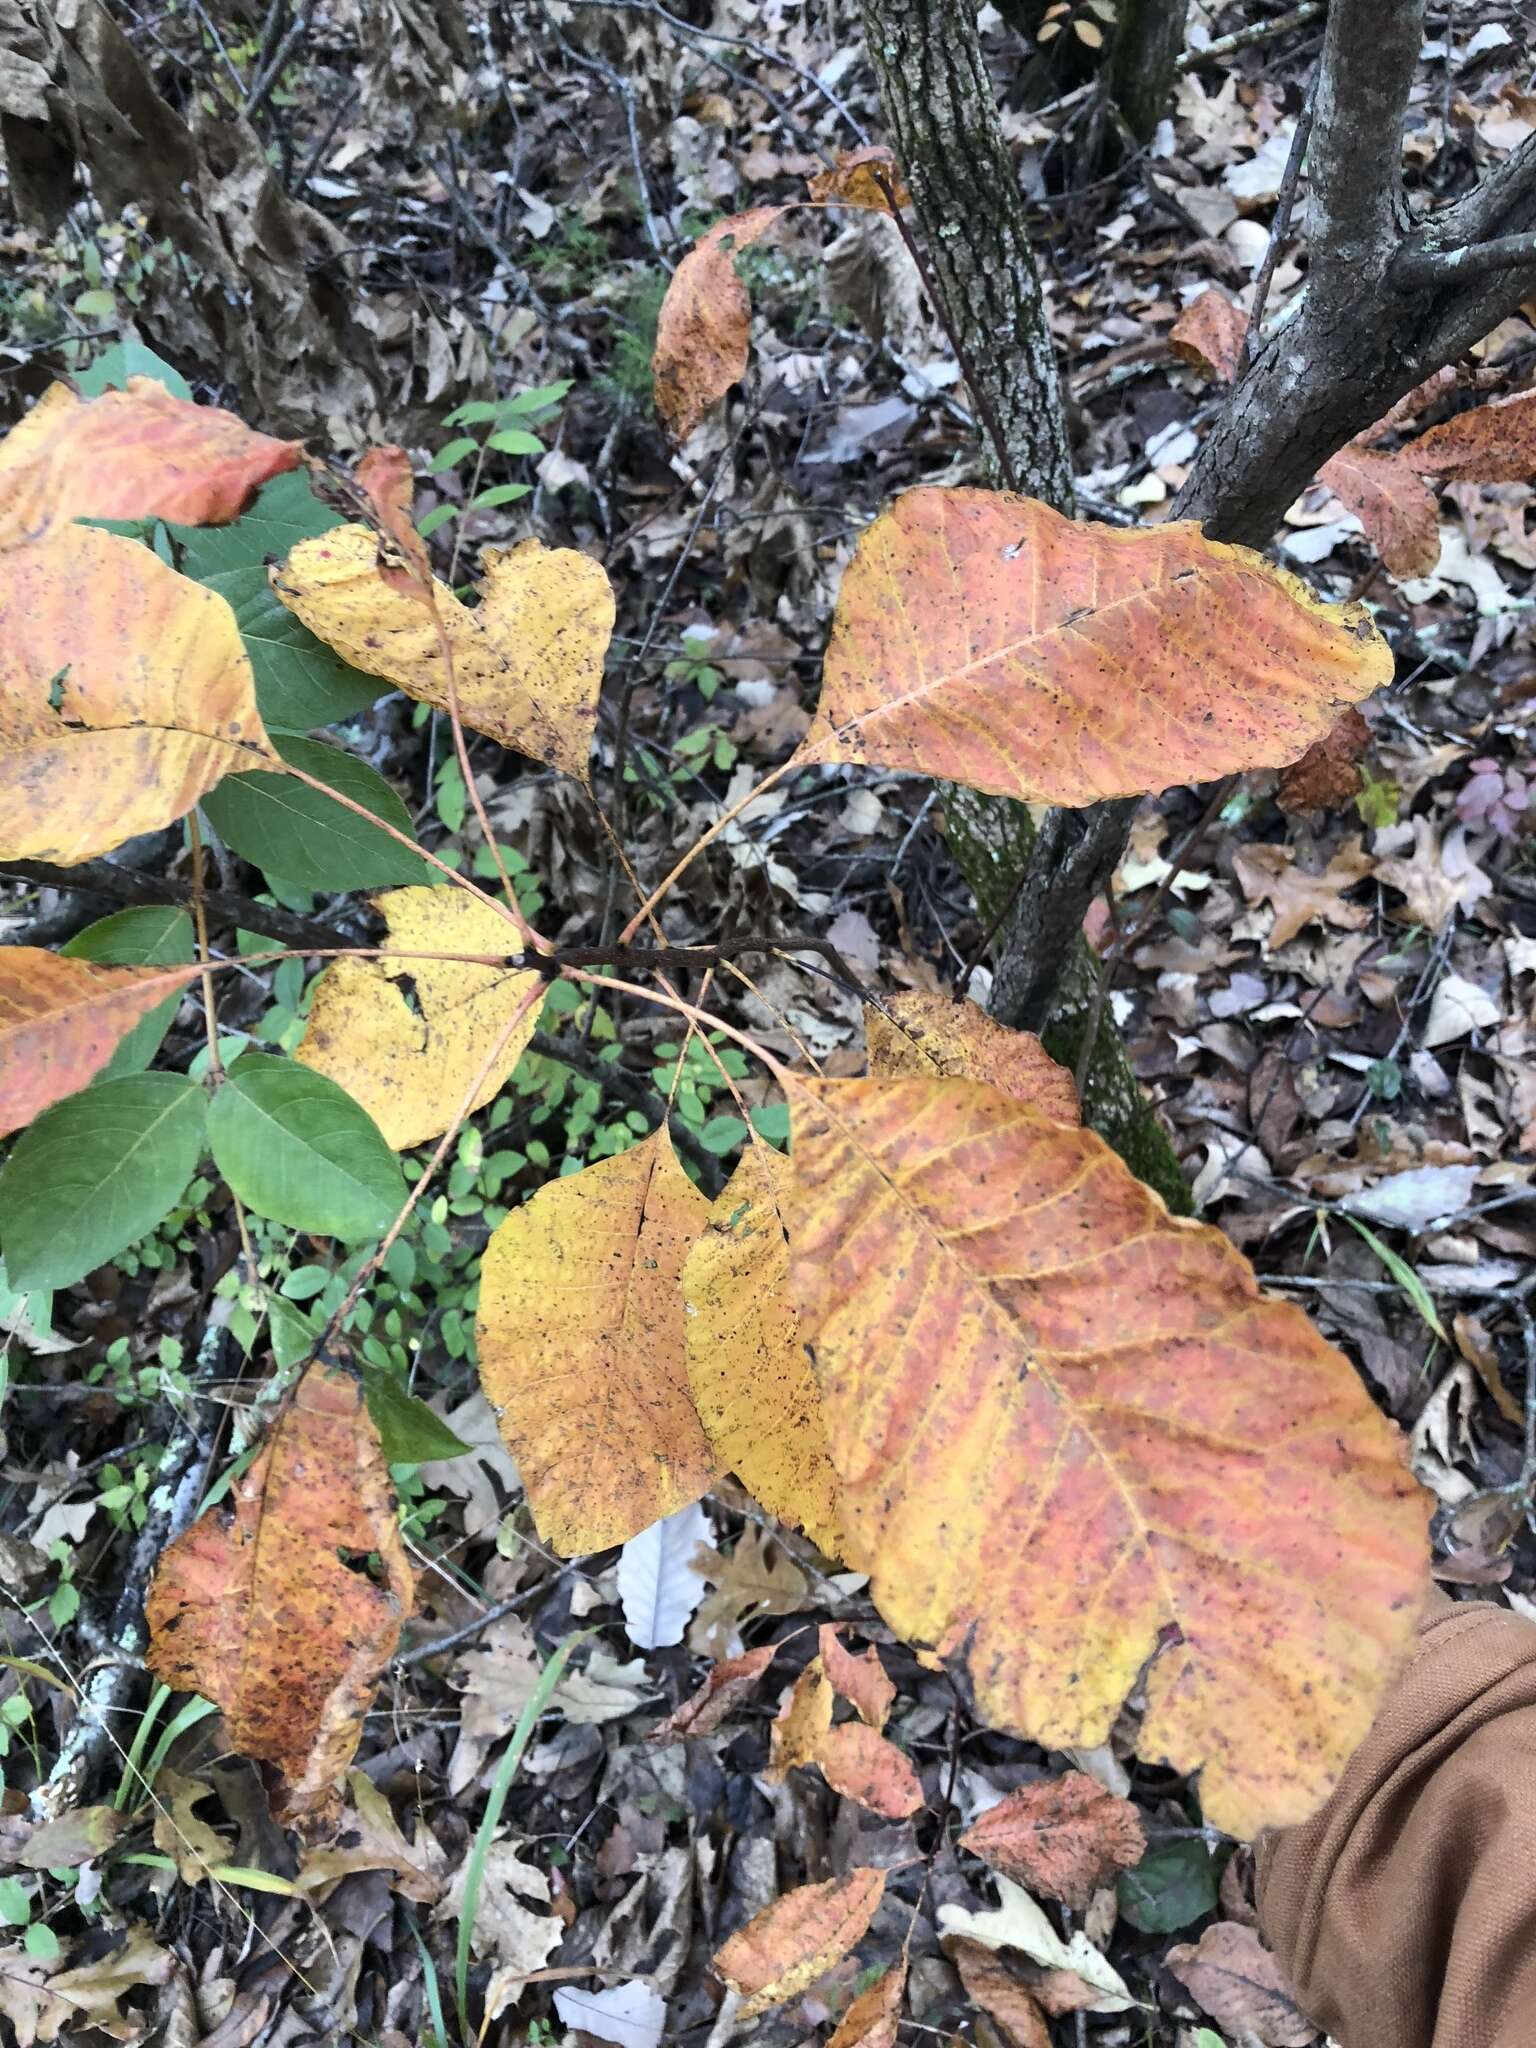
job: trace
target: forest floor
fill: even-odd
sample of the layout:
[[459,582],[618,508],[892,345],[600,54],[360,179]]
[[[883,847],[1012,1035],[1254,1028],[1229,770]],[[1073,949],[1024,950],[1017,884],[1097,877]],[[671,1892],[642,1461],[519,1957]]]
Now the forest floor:
[[[304,1852],[272,1826],[255,1772],[143,1686],[88,1799],[133,1808],[123,1752],[158,1757],[176,1826],[145,1814],[73,1868],[0,1877],[0,2024],[18,2037],[285,2047],[457,2039],[452,1953],[473,1844],[503,1744],[553,1643],[590,1630],[523,1759],[480,1885],[470,1989],[488,2044],[553,2040],[573,2024],[629,2048],[709,2042],[721,1994],[707,1962],[723,1938],[785,1888],[861,1863],[892,1867],[888,1898],[859,1954],[757,2026],[765,2042],[812,2040],[910,1939],[911,2019],[901,2031],[1027,2047],[994,1983],[960,1981],[936,1913],[995,1901],[954,1834],[1002,1793],[1068,1761],[983,1727],[950,1682],[891,1639],[853,1575],[725,1485],[688,1524],[680,1641],[652,1647],[622,1602],[615,1554],[564,1561],[541,1547],[472,1370],[474,1268],[492,1221],[547,1177],[628,1145],[658,1117],[678,1051],[665,1020],[617,1005],[584,1020],[576,1072],[536,1052],[463,1140],[426,1279],[394,1270],[375,1334],[474,1454],[398,1469],[422,1601],[368,1724],[341,1846]],[[651,406],[649,356],[666,276],[712,219],[802,192],[804,175],[882,130],[853,0],[716,0],[713,8],[573,0],[456,12],[395,0],[321,0],[252,118],[287,182],[328,236],[294,303],[339,294],[369,345],[330,369],[312,412],[252,422],[322,435],[344,460],[381,438],[410,447],[445,570],[530,533],[601,559],[620,604],[599,746],[640,872],[653,876],[806,730],[835,590],[859,532],[885,500],[916,483],[984,481],[959,365],[888,220],[797,212],[741,262],[755,308],[749,377],[675,453]],[[1114,1016],[1185,1166],[1195,1206],[1355,1361],[1437,1498],[1436,1575],[1455,1597],[1502,1599],[1536,1619],[1536,1550],[1518,1490],[1536,1362],[1520,1289],[1536,1256],[1535,504],[1529,483],[1444,488],[1438,568],[1395,580],[1323,486],[1290,508],[1276,555],[1325,597],[1366,596],[1398,657],[1398,683],[1368,706],[1360,754],[1308,788],[1254,774],[1224,797],[1178,789],[1143,805],[1109,911],[1094,919]],[[1166,343],[1182,307],[1212,285],[1247,307],[1321,31],[1316,19],[1184,75],[1153,147],[1109,168],[1091,163],[1093,101],[1073,94],[1085,39],[1062,35],[1037,56],[989,9],[988,50],[1027,193],[1068,389],[1084,513],[1156,520],[1176,491],[1220,392]],[[51,1331],[6,1313],[0,1839],[62,1747],[71,1694],[10,1661],[86,1679],[123,1581],[159,1443],[236,1247],[222,1191],[209,1186],[152,1241],[53,1302]],[[987,991],[983,927],[946,847],[942,800],[928,783],[863,769],[757,803],[671,898],[675,942],[737,928],[829,939],[856,973],[887,988]],[[1253,1925],[1251,1857],[1202,1827],[1195,1789],[1115,1742],[1074,1762],[1137,1804],[1152,1848],[1137,1872],[1064,1923],[1106,1954],[1133,1998],[1060,2014],[1052,2038],[1109,2048],[1313,2040],[1295,2009],[1205,2010],[1177,1966],[1213,1921]],[[3,214],[6,423],[58,373],[136,334],[221,404],[324,345],[308,331],[254,331],[244,365],[178,353],[178,253],[82,196],[53,236]],[[828,1623],[878,1655],[897,1692],[888,1727],[919,1769],[927,1804],[912,1822],[880,1822],[807,1770],[765,1779],[771,1717]],[[1518,9],[1495,2],[1438,30],[1422,65],[1408,160],[1422,192],[1452,194],[1536,128]],[[488,809],[546,932],[590,935],[616,878],[579,791],[470,740]],[[260,73],[262,22],[199,6],[112,10],[171,103],[224,110]],[[865,1059],[859,995],[806,954],[715,992],[770,1048],[852,1075]],[[476,849],[443,726],[393,698],[347,735],[397,785],[430,847]],[[715,1658],[771,1642],[783,1652],[712,1733],[651,1741]],[[695,1168],[712,1188],[742,1131],[710,1065],[692,1057],[679,1100]],[[468,449],[447,416],[467,399],[524,394],[543,453]],[[1460,390],[1519,390],[1536,381],[1536,307],[1475,350]],[[52,944],[110,906],[8,884],[0,936]],[[264,1236],[268,1275],[297,1302],[328,1285],[334,1246]],[[224,1021],[289,1044],[305,995],[248,979]],[[265,1338],[203,1391],[232,1435],[270,1361]],[[1195,43],[1264,17],[1240,0],[1190,15]],[[1304,282],[1301,230],[1280,248],[1271,318]],[[318,898],[288,908],[358,920],[365,907]],[[467,499],[502,483],[528,491],[477,511]]]

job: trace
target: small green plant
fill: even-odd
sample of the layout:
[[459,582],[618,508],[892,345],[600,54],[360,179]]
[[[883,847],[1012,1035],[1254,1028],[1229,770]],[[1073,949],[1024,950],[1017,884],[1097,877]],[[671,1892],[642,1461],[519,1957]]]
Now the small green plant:
[[529,495],[533,486],[524,479],[484,483],[487,467],[502,467],[493,458],[506,458],[509,465],[544,454],[547,444],[533,428],[551,423],[571,388],[571,380],[560,380],[547,385],[529,388],[501,401],[473,401],[455,409],[444,420],[445,427],[478,430],[459,433],[439,448],[428,467],[433,476],[469,469],[464,503],[441,503],[420,520],[419,529],[424,538],[469,511],[487,511],[513,503]]
[[712,702],[720,686],[721,672],[709,661],[714,635],[709,628],[691,628],[683,634],[681,655],[665,664],[664,674],[667,678],[697,689],[706,702]]

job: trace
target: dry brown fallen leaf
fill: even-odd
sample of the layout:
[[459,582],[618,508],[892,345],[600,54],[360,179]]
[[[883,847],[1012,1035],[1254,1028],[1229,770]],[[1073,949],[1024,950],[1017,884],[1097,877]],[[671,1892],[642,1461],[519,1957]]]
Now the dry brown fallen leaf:
[[1205,1928],[1198,1944],[1178,1944],[1164,1958],[1169,1971],[1219,2025],[1240,2038],[1251,2038],[1266,2048],[1303,2048],[1317,2039],[1319,2030],[1302,2013],[1278,1960],[1264,1947],[1256,1929],[1236,1922],[1222,1921]]
[[784,206],[761,206],[719,222],[701,236],[674,272],[660,312],[653,363],[655,405],[673,442],[683,442],[711,407],[746,372],[751,310],[747,290],[735,270],[735,256],[758,240],[784,215]]
[[1183,360],[1224,382],[1235,376],[1249,317],[1222,292],[1209,288],[1186,306],[1168,332],[1168,347]]
[[1096,1889],[1139,1861],[1147,1844],[1135,1806],[1105,1789],[1085,1773],[1071,1770],[1058,1779],[1043,1779],[1010,1792],[959,1837],[959,1845],[1032,1892],[1042,1893],[1078,1909],[1085,1908]]
[[714,1957],[714,1967],[729,1988],[742,2000],[736,2015],[744,2022],[808,1988],[852,1950],[867,1929],[883,1897],[886,1874],[882,1869],[858,1867],[824,1883],[802,1886],[783,1895],[728,1940]]
[[946,1944],[969,1999],[992,2019],[1011,2048],[1052,2048],[1050,2029],[1044,2013],[1030,1990],[1013,1975],[993,1951],[980,1943],[955,1938]]
[[1324,737],[1312,745],[1300,758],[1282,771],[1276,793],[1277,806],[1289,813],[1308,813],[1339,809],[1350,802],[1361,786],[1359,760],[1372,739],[1372,730],[1359,711],[1350,708]]
[[875,1729],[882,1729],[896,1697],[895,1685],[885,1672],[874,1645],[869,1645],[861,1656],[856,1656],[844,1646],[835,1625],[822,1623],[819,1630],[819,1650],[821,1663],[834,1690],[853,1705],[863,1721]]
[[855,1998],[844,2013],[826,2048],[895,2048],[906,1979],[906,1964],[904,1959],[887,1969],[878,1980]]
[[[155,1676],[174,1689],[201,1693],[223,1709],[231,1748],[272,1765],[281,1778],[277,1807],[282,1817],[320,1827],[337,1809],[339,1781],[355,1749],[379,1674],[393,1653],[413,1596],[413,1579],[400,1538],[389,1476],[358,1380],[347,1371],[315,1363],[298,1382],[259,1456],[235,1487],[233,1509],[212,1509],[161,1555],[146,1603],[151,1635],[147,1661]],[[379,1558],[382,1577],[376,1581],[364,1561]]]
[[1383,564],[1394,577],[1411,578],[1430,574],[1440,557],[1438,502],[1402,452],[1381,452],[1355,440],[1348,444],[1319,469],[1318,478],[1361,523],[1362,531],[1380,555]]
[[890,1820],[908,1819],[924,1806],[922,1786],[907,1756],[882,1734],[858,1719],[834,1725],[821,1735],[814,1759],[831,1789]]
[[1265,941],[1267,949],[1276,949],[1295,937],[1306,924],[1316,921],[1345,930],[1360,930],[1369,923],[1373,914],[1369,906],[1345,901],[1347,892],[1376,871],[1376,862],[1364,853],[1358,836],[1339,849],[1323,874],[1313,874],[1298,866],[1293,848],[1261,844],[1240,847],[1234,856],[1233,867],[1248,903],[1269,903],[1274,909],[1274,924]]
[[713,1665],[702,1686],[648,1734],[647,1741],[660,1746],[688,1737],[704,1736],[720,1725],[755,1689],[776,1654],[778,1646],[771,1643]]

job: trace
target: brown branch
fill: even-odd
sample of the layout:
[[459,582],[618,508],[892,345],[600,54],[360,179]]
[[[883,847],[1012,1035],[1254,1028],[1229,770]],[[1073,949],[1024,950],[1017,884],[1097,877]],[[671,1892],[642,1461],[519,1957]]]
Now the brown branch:
[[[0,859],[0,875],[68,892],[77,892],[128,905],[191,905],[194,893],[190,883],[173,877],[149,875],[101,859],[72,866],[59,866],[41,861]],[[214,921],[243,927],[298,949],[329,949],[348,944],[347,935],[333,927],[234,894],[208,890],[202,895],[206,912]]]
[[1428,245],[1403,249],[1393,263],[1393,281],[1411,288],[1445,289],[1471,278],[1518,268],[1528,272],[1536,268],[1536,231],[1526,231],[1456,248],[1439,248]]

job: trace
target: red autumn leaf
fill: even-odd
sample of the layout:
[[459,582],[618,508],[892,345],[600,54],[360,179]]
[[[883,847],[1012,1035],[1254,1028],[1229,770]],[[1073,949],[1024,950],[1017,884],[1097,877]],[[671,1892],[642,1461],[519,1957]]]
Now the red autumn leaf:
[[1017,1788],[984,1814],[959,1839],[960,1845],[1018,1884],[1079,1909],[1086,1906],[1095,1890],[1141,1860],[1146,1840],[1136,1811],[1130,1802],[1111,1793],[1086,1774],[1074,1770],[1057,1779],[1047,1779]]
[[815,1758],[828,1784],[840,1794],[891,1820],[906,1819],[920,1810],[924,1802],[921,1784],[907,1756],[883,1735],[860,1720],[853,1720],[829,1728],[821,1735]]
[[990,793],[1072,806],[1293,760],[1347,708],[1391,679],[1392,653],[1361,605],[1322,605],[1301,581],[1245,548],[1212,542],[1191,521],[1131,530],[1068,520],[1037,501],[990,491],[925,487],[908,491],[866,529],[841,586],[816,718],[799,753],[806,763],[858,763],[947,778]]
[[884,1670],[875,1647],[871,1644],[861,1656],[855,1656],[843,1645],[834,1624],[821,1624],[819,1631],[819,1650],[822,1667],[834,1690],[853,1705],[862,1720],[872,1728],[882,1729],[896,1696],[896,1687]]
[[886,1874],[882,1869],[859,1867],[827,1882],[800,1887],[782,1896],[727,1941],[714,1957],[714,1968],[742,2001],[736,2018],[746,2021],[808,1988],[852,1950],[867,1929],[883,1896]]
[[839,154],[832,167],[810,176],[808,183],[809,196],[814,202],[890,212],[890,196],[899,208],[911,204],[910,194],[891,150],[886,145],[872,144]]
[[174,398],[154,379],[134,377],[124,389],[83,401],[69,386],[56,383],[0,445],[0,548],[37,542],[56,527],[79,517],[127,520],[155,517],[182,524],[219,524],[236,518],[258,486],[299,463],[303,444],[257,433],[227,411]]
[[782,206],[762,206],[721,221],[701,236],[673,274],[660,312],[653,361],[655,404],[673,442],[683,442],[709,409],[746,372],[751,308],[746,288],[735,271],[735,255],[760,239],[787,210]]
[[118,1044],[144,1015],[199,974],[196,966],[149,968],[103,965],[28,946],[0,950],[0,1136],[21,1128],[48,1107],[83,1088],[107,1062]]
[[1401,452],[1406,463],[1421,474],[1456,482],[1524,481],[1536,476],[1536,391],[1527,391],[1482,405],[1431,428]]
[[1169,331],[1168,342],[1173,352],[1185,361],[1225,382],[1235,377],[1249,317],[1222,293],[1211,288],[1189,303]]
[[1385,567],[1395,576],[1409,578],[1428,574],[1439,560],[1440,546],[1437,501],[1406,458],[1408,451],[1381,453],[1356,441],[1351,442],[1323,465],[1317,476],[1360,521],[1366,537],[1378,551]]
[[755,1689],[777,1653],[777,1645],[771,1643],[714,1665],[700,1688],[648,1734],[647,1741],[661,1746],[686,1737],[704,1736],[720,1725]]
[[[399,1535],[388,1471],[357,1380],[346,1371],[315,1363],[297,1385],[259,1456],[236,1485],[233,1509],[211,1509],[160,1556],[146,1604],[151,1637],[147,1661],[156,1678],[176,1689],[199,1692],[222,1707],[232,1748],[272,1765],[281,1779],[279,1811],[298,1821],[319,1821],[333,1808],[380,1673],[391,1657],[413,1597],[413,1579]],[[370,1554],[382,1561],[382,1583],[363,1567]]]

